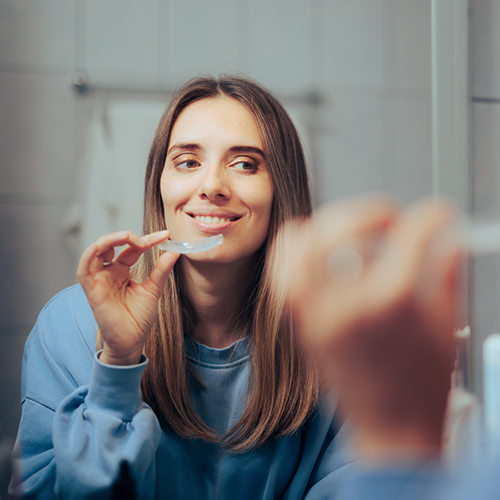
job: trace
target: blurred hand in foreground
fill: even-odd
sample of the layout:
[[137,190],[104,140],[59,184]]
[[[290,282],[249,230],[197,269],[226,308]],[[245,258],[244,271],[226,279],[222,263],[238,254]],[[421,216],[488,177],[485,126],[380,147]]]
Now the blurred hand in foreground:
[[[455,216],[453,208],[448,203],[425,201],[405,210],[398,210],[390,201],[379,199],[361,199],[334,204],[321,209],[313,217],[298,228],[295,252],[296,257],[290,292],[290,300],[302,340],[320,367],[327,383],[340,394],[341,408],[352,420],[357,445],[362,455],[369,458],[392,458],[396,455],[414,454],[433,455],[440,452],[443,421],[454,355],[454,328],[458,326],[461,266],[464,254],[459,244],[443,236],[450,228]],[[357,251],[363,260],[363,271],[354,282],[337,281],[327,269],[330,255],[338,248],[349,248]]]

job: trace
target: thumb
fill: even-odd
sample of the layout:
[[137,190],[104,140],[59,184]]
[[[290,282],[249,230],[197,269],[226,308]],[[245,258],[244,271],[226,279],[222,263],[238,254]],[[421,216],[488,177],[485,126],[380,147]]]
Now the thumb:
[[142,283],[144,289],[159,298],[171,271],[180,254],[165,252],[158,260],[156,265],[147,280]]

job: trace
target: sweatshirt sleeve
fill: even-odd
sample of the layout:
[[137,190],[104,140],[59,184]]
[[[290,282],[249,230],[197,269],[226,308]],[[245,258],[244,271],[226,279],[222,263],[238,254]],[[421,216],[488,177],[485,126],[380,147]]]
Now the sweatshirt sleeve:
[[141,401],[140,382],[146,362],[130,367],[113,367],[103,364],[96,358],[94,362],[89,387],[80,387],[62,401],[56,411],[53,424],[53,439],[56,473],[55,492],[61,499],[107,498],[120,469],[120,463],[125,460],[129,463],[139,498],[153,498],[155,479],[155,454],[159,443],[161,431],[155,416],[149,407]]
[[16,443],[18,470],[10,492],[24,499],[55,499],[57,494],[59,498],[108,498],[111,487],[118,475],[121,461],[126,460],[132,473],[139,498],[150,498],[154,496],[155,474],[155,455],[161,435],[160,426],[152,410],[141,401],[140,382],[146,362],[130,367],[115,367],[103,364],[95,357],[96,325],[91,310],[80,287],[72,287],[55,297],[42,311],[25,347],[22,389],[22,415]]
[[460,497],[447,495],[449,483],[447,475],[436,460],[416,460],[413,464],[404,461],[400,463],[394,463],[386,466],[368,467],[358,463],[351,475],[345,480],[343,495],[344,500],[443,500]]

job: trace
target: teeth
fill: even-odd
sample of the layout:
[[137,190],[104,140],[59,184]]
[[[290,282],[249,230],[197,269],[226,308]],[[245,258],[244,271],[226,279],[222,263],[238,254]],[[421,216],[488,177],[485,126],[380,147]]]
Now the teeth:
[[221,217],[201,216],[196,215],[194,218],[199,221],[203,223],[212,224],[216,224],[225,223],[229,221],[229,219],[221,218]]

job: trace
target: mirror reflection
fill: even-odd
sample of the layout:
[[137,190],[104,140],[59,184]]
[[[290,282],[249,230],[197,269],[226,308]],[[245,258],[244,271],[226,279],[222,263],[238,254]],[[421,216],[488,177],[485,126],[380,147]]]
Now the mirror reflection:
[[[469,154],[462,141],[442,138],[453,105],[444,101],[435,81],[446,82],[446,63],[436,65],[436,40],[445,39],[450,24],[431,24],[437,2],[410,1],[254,3],[236,2],[211,8],[179,2],[154,2],[117,8],[111,3],[74,1],[61,8],[22,9],[13,2],[4,4],[1,57],[5,132],[2,137],[7,168],[3,169],[1,198],[5,233],[11,235],[2,245],[4,267],[1,337],[4,347],[1,419],[5,436],[15,437],[18,428],[21,360],[24,344],[42,306],[60,291],[79,281],[77,304],[54,305],[43,314],[59,316],[72,312],[75,341],[54,343],[69,365],[54,362],[51,369],[70,374],[56,383],[43,382],[40,355],[25,365],[36,383],[24,403],[27,424],[46,421],[45,439],[59,441],[50,431],[54,411],[63,398],[89,384],[93,364],[103,387],[95,390],[97,420],[108,388],[106,365],[140,365],[146,334],[154,329],[156,342],[145,348],[149,363],[142,381],[143,398],[154,411],[146,441],[167,449],[165,439],[202,439],[204,451],[192,452],[207,470],[221,437],[244,454],[255,446],[253,457],[267,471],[285,449],[297,469],[318,458],[290,451],[299,442],[308,442],[304,427],[316,410],[320,389],[313,370],[298,368],[282,378],[275,375],[286,359],[302,359],[280,317],[274,284],[289,233],[281,234],[281,222],[332,200],[372,192],[388,192],[404,206],[426,196],[449,193],[466,214],[494,217],[495,157],[494,136],[497,102],[494,65],[482,62],[493,44],[495,9],[488,1],[471,2],[473,99],[475,169],[468,173]],[[486,336],[498,330],[493,290],[496,285],[496,256],[473,260],[467,272],[473,299],[463,296],[466,324],[472,328],[472,346],[466,353],[467,388],[482,397],[481,343]],[[179,98],[179,86],[203,73],[236,75],[226,85],[240,89],[236,97],[227,89],[200,94],[170,116],[164,107]],[[224,243],[210,254],[179,258],[151,249],[166,238],[189,242],[202,234],[224,234]],[[134,268],[134,277],[143,284],[117,308],[103,309],[104,282],[127,284],[129,269],[141,256],[142,267]],[[464,37],[452,44],[455,63],[451,82],[457,82],[456,68],[467,69],[467,9],[452,18]],[[140,474],[127,459],[141,493],[152,487],[146,460]],[[337,428],[331,432],[336,467],[346,461]],[[138,297],[167,287],[176,300],[155,292],[162,312]],[[57,402],[44,400],[42,386],[61,386]],[[442,159],[450,152],[467,161],[452,171]],[[125,323],[140,325],[131,333],[117,326],[135,306],[142,317],[132,314]],[[294,474],[283,475],[275,487],[279,497],[293,481]],[[51,331],[63,328],[64,320],[41,319],[38,324]],[[227,381],[213,378],[208,365],[225,365]],[[454,104],[466,109],[461,125],[468,127],[468,105],[456,92]],[[116,478],[123,456],[116,455],[114,469],[103,482]],[[145,366],[127,371],[135,379],[135,392]],[[60,428],[75,436],[62,422],[75,414],[62,412]],[[93,362],[91,354],[102,345],[102,360]],[[267,406],[263,388],[271,389],[273,405]],[[58,487],[75,487],[70,473]],[[270,101],[279,112],[272,113],[258,99]],[[136,339],[124,347],[115,335]],[[143,189],[147,164],[151,187]],[[249,478],[248,492],[262,484]],[[49,472],[51,458],[36,471]],[[126,422],[143,413],[138,406]],[[89,300],[83,318],[76,313]],[[251,93],[247,76],[258,84]],[[152,157],[147,154],[156,133]],[[156,264],[159,275],[148,278]],[[305,179],[308,169],[311,193]],[[302,382],[285,390],[296,379]]]

